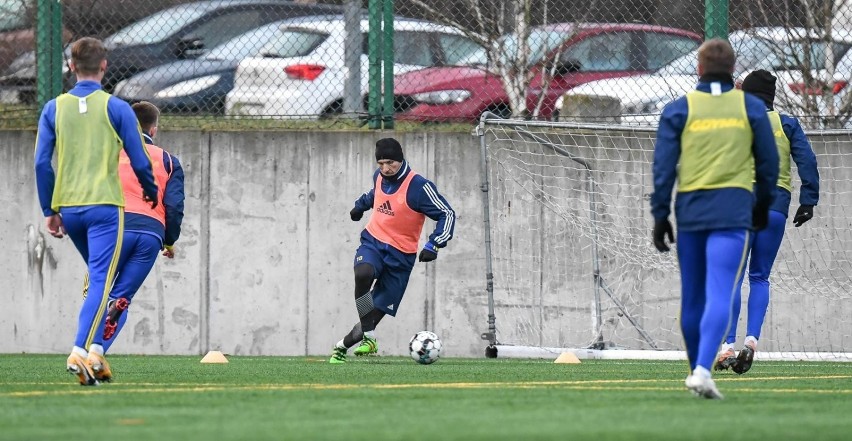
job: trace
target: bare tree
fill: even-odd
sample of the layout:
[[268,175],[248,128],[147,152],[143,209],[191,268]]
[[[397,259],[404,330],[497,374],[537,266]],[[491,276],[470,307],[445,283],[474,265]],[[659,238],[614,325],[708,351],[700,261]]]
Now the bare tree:
[[[513,117],[538,117],[543,101],[551,80],[558,69],[557,62],[559,54],[551,52],[564,40],[556,42],[543,41],[533,32],[535,23],[547,23],[547,1],[536,6],[543,8],[541,17],[533,17],[533,0],[457,0],[445,4],[455,9],[443,8],[425,0],[410,0],[412,4],[422,9],[425,17],[457,28],[469,38],[485,48],[487,56],[487,70],[499,77],[508,99],[508,105]],[[530,90],[529,85],[538,74],[542,75],[540,95],[532,109],[527,106]],[[462,22],[458,17],[470,18]]]
[[[838,20],[852,21],[852,17],[844,17],[842,11],[852,12],[852,3],[848,0],[791,0],[786,0],[783,8],[777,8],[776,4],[768,4],[763,1],[758,2],[757,12],[761,16],[750,19],[751,23],[781,23],[787,38],[780,40],[766,40],[771,47],[776,64],[771,67],[779,78],[779,93],[776,97],[776,106],[780,109],[799,117],[807,128],[832,128],[842,126],[852,118],[852,95],[844,93],[850,78],[837,78],[841,71],[848,76],[852,66],[840,67],[836,58],[843,55],[849,47],[850,32],[842,29],[849,27],[839,25]],[[779,10],[784,12],[777,16]],[[794,15],[791,11],[800,12]]]

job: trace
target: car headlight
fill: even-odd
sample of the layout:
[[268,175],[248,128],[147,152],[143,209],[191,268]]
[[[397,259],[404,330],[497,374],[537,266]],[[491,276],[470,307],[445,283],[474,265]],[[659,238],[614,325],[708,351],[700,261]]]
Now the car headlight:
[[153,95],[157,98],[170,98],[190,95],[211,87],[221,79],[221,75],[210,75],[180,82],[161,90]]
[[466,90],[441,90],[415,94],[411,95],[413,99],[418,102],[430,104],[443,104],[460,103],[468,99],[472,94]]

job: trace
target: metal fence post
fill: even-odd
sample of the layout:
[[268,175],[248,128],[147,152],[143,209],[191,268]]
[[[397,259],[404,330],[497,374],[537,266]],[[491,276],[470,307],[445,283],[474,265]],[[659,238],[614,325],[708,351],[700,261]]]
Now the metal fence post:
[[383,0],[369,0],[368,10],[369,16],[368,47],[369,71],[369,88],[368,103],[369,123],[368,127],[371,129],[381,129],[381,63],[380,52],[382,49],[381,38],[382,6]]
[[62,93],[62,14],[60,0],[38,0],[37,4],[36,43],[36,55],[37,69],[36,76],[37,102],[40,108],[51,99]]
[[346,32],[345,53],[345,59],[348,75],[345,81],[342,114],[354,118],[362,111],[361,80],[361,56],[362,52],[361,11],[361,0],[346,0],[344,12]]
[[728,39],[728,22],[729,0],[705,0],[705,39],[718,38]]
[[383,21],[383,82],[383,117],[384,129],[394,129],[394,56],[394,11],[393,0],[384,0]]

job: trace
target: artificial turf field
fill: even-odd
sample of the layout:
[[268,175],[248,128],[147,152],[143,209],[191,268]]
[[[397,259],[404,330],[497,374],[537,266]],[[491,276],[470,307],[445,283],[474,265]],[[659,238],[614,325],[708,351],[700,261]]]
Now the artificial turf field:
[[311,440],[494,439],[695,440],[852,440],[852,363],[783,362],[757,361],[751,371],[741,376],[728,372],[714,375],[726,400],[712,401],[694,398],[684,389],[685,362],[587,360],[579,365],[560,365],[547,361],[443,358],[431,366],[421,366],[406,358],[378,357],[351,360],[346,365],[329,365],[324,357],[230,357],[228,365],[199,364],[200,357],[172,356],[110,356],[115,382],[97,387],[80,387],[64,369],[65,355],[0,355],[0,440],[98,439],[103,440]]

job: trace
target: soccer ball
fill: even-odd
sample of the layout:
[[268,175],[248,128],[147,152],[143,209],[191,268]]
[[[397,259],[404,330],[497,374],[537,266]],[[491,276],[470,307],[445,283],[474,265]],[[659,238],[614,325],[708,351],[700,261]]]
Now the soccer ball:
[[432,364],[439,358],[442,347],[442,342],[436,334],[430,331],[420,331],[413,336],[409,343],[410,357],[420,364]]

